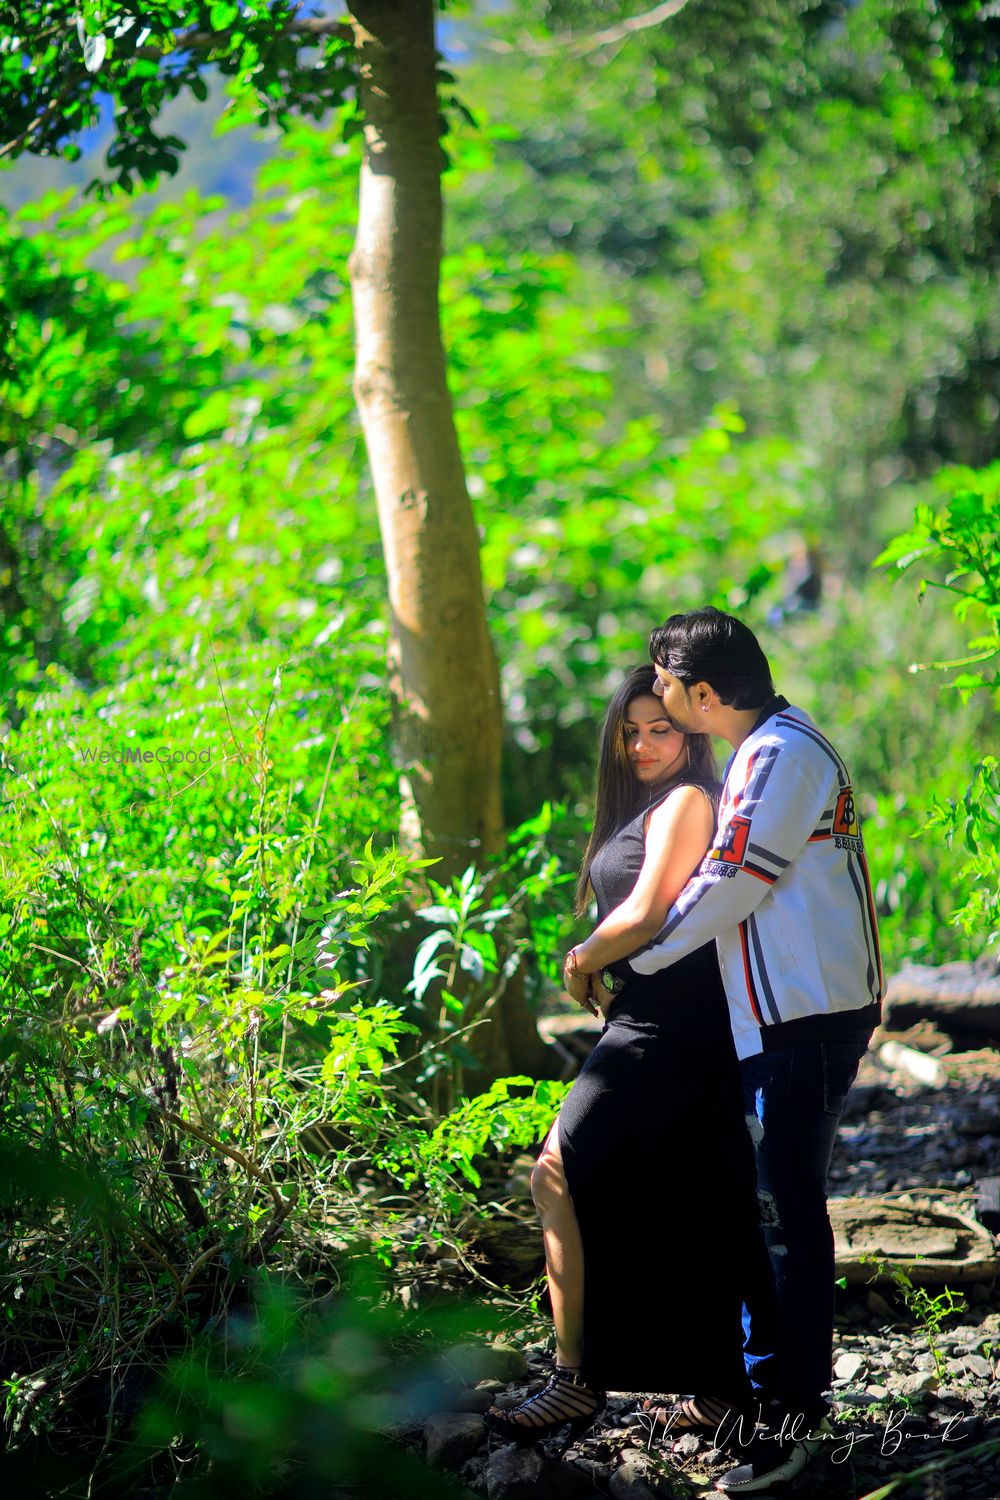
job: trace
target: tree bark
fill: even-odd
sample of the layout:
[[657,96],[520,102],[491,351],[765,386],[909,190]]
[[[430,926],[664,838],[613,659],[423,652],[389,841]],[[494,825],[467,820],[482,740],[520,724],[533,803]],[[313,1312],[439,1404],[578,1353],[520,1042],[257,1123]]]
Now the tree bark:
[[[433,875],[444,880],[501,848],[503,833],[500,775],[502,719],[498,671],[486,624],[477,533],[455,429],[439,316],[439,278],[443,225],[440,130],[433,0],[352,0],[365,135],[357,235],[350,262],[356,337],[355,391],[375,488],[394,627],[388,678],[394,711],[394,734],[404,805],[401,833],[404,846],[440,860]],[[472,1045],[489,1075],[539,1062],[539,1040],[527,1008],[511,994],[501,1016],[475,1033]]]

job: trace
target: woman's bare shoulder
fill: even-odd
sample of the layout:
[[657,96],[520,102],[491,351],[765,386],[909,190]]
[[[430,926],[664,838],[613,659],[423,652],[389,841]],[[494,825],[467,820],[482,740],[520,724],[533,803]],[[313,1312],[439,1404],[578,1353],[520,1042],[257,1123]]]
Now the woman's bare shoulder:
[[700,783],[683,783],[671,791],[651,812],[647,821],[647,833],[650,828],[672,827],[697,822],[699,826],[710,823],[714,827],[716,815],[716,805],[709,789]]

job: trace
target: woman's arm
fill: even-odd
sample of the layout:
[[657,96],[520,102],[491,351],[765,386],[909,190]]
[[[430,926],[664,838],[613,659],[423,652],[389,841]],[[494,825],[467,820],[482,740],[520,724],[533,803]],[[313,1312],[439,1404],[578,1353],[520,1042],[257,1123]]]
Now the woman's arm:
[[632,893],[606,917],[585,941],[575,947],[575,969],[581,976],[591,974],[641,948],[661,930],[667,912],[704,857],[714,836],[715,816],[709,799],[701,789],[690,785],[679,787],[651,813],[646,837],[644,863]]

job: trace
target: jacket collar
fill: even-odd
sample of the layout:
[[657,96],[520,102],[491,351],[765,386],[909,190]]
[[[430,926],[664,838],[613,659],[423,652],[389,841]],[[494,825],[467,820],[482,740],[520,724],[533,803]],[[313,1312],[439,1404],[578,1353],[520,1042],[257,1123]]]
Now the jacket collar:
[[[762,708],[747,738],[757,732],[770,719],[790,706],[788,700],[781,695],[776,694],[769,699]],[[727,779],[738,752],[734,750],[727,759],[723,775],[724,783]]]
[[785,710],[790,706],[788,701],[784,696],[776,694],[769,699],[762,708],[750,731],[751,735],[758,730],[772,717]]

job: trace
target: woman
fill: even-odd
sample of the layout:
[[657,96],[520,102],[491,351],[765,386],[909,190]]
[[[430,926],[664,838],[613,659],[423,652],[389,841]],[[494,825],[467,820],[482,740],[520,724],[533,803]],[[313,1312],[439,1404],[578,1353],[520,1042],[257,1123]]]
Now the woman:
[[751,1143],[744,1119],[736,1057],[713,943],[653,976],[636,976],[623,960],[656,936],[672,903],[707,851],[714,831],[718,790],[709,736],[680,734],[665,718],[650,666],[630,672],[608,707],[600,742],[594,826],[577,885],[577,912],[581,915],[593,890],[600,925],[567,955],[564,984],[578,1002],[602,1009],[608,1025],[565,1101],[533,1173],[532,1192],[542,1223],[556,1340],[555,1371],[545,1390],[510,1411],[487,1413],[489,1428],[517,1442],[535,1442],[570,1422],[570,1441],[601,1414],[605,1388],[655,1391],[693,1389],[701,1393],[657,1414],[673,1430],[714,1430],[730,1410],[746,1409],[750,1394],[742,1356],[740,1271],[760,1234]]

